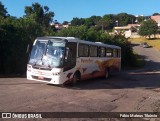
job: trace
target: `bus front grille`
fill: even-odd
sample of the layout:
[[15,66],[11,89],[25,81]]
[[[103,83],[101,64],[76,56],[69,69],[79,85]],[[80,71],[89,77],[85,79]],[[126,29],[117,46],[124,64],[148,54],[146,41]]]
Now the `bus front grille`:
[[32,78],[35,79],[46,81],[51,81],[51,78],[41,77],[37,76],[33,76],[32,74]]
[[47,68],[35,66],[33,66],[33,69],[46,70],[47,70],[51,71],[52,69],[51,68]]

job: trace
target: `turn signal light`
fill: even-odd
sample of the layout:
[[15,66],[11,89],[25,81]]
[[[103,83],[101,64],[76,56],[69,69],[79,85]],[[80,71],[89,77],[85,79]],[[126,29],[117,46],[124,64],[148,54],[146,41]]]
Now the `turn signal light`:
[[53,73],[53,75],[60,75],[60,72],[55,72],[57,73]]

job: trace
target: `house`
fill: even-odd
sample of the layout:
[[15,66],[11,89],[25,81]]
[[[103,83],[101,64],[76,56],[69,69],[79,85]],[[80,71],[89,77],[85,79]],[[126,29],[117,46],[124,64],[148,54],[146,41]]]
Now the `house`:
[[68,24],[63,24],[63,28],[67,28],[72,24],[70,23],[66,23]]
[[66,24],[62,24],[58,22],[54,22],[56,23],[51,23],[50,25],[55,27],[58,31],[59,30],[63,28],[68,28],[70,25],[70,23]]
[[123,26],[119,27],[114,27],[114,33],[115,33],[118,34],[116,33],[124,35],[127,39],[128,38],[132,35],[132,33],[137,31],[137,28],[135,28],[139,25],[135,24],[137,25],[132,26],[134,25]]
[[138,31],[138,28],[142,25],[140,24],[129,24],[127,25],[137,29]]
[[159,28],[160,26],[160,15],[155,15],[157,16],[151,16],[151,19],[157,22]]

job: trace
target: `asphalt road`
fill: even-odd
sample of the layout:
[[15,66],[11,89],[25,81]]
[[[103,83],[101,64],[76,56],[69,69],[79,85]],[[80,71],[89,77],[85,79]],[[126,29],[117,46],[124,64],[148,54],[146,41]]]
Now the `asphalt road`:
[[[152,48],[142,48],[135,44],[133,49],[142,56],[146,60],[146,64],[144,68],[138,69],[126,70],[119,73],[115,74],[107,80],[99,78],[97,79],[88,80],[77,83],[77,85],[73,87],[61,87],[50,85],[44,83],[28,80],[25,78],[0,78],[0,112],[160,112],[160,52]],[[94,119],[88,119],[89,121]],[[106,119],[101,119],[102,121]],[[120,119],[115,119],[114,121]],[[137,118],[133,120],[138,120]],[[122,119],[126,121],[128,120]]]

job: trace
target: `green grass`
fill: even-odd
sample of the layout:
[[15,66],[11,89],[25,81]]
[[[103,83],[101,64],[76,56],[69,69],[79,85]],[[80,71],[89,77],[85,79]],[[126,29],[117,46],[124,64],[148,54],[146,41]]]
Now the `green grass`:
[[148,45],[154,48],[155,48],[160,51],[160,39],[155,39],[149,40],[145,38],[131,38],[133,39],[129,39],[129,41],[138,43],[143,42],[147,42]]

